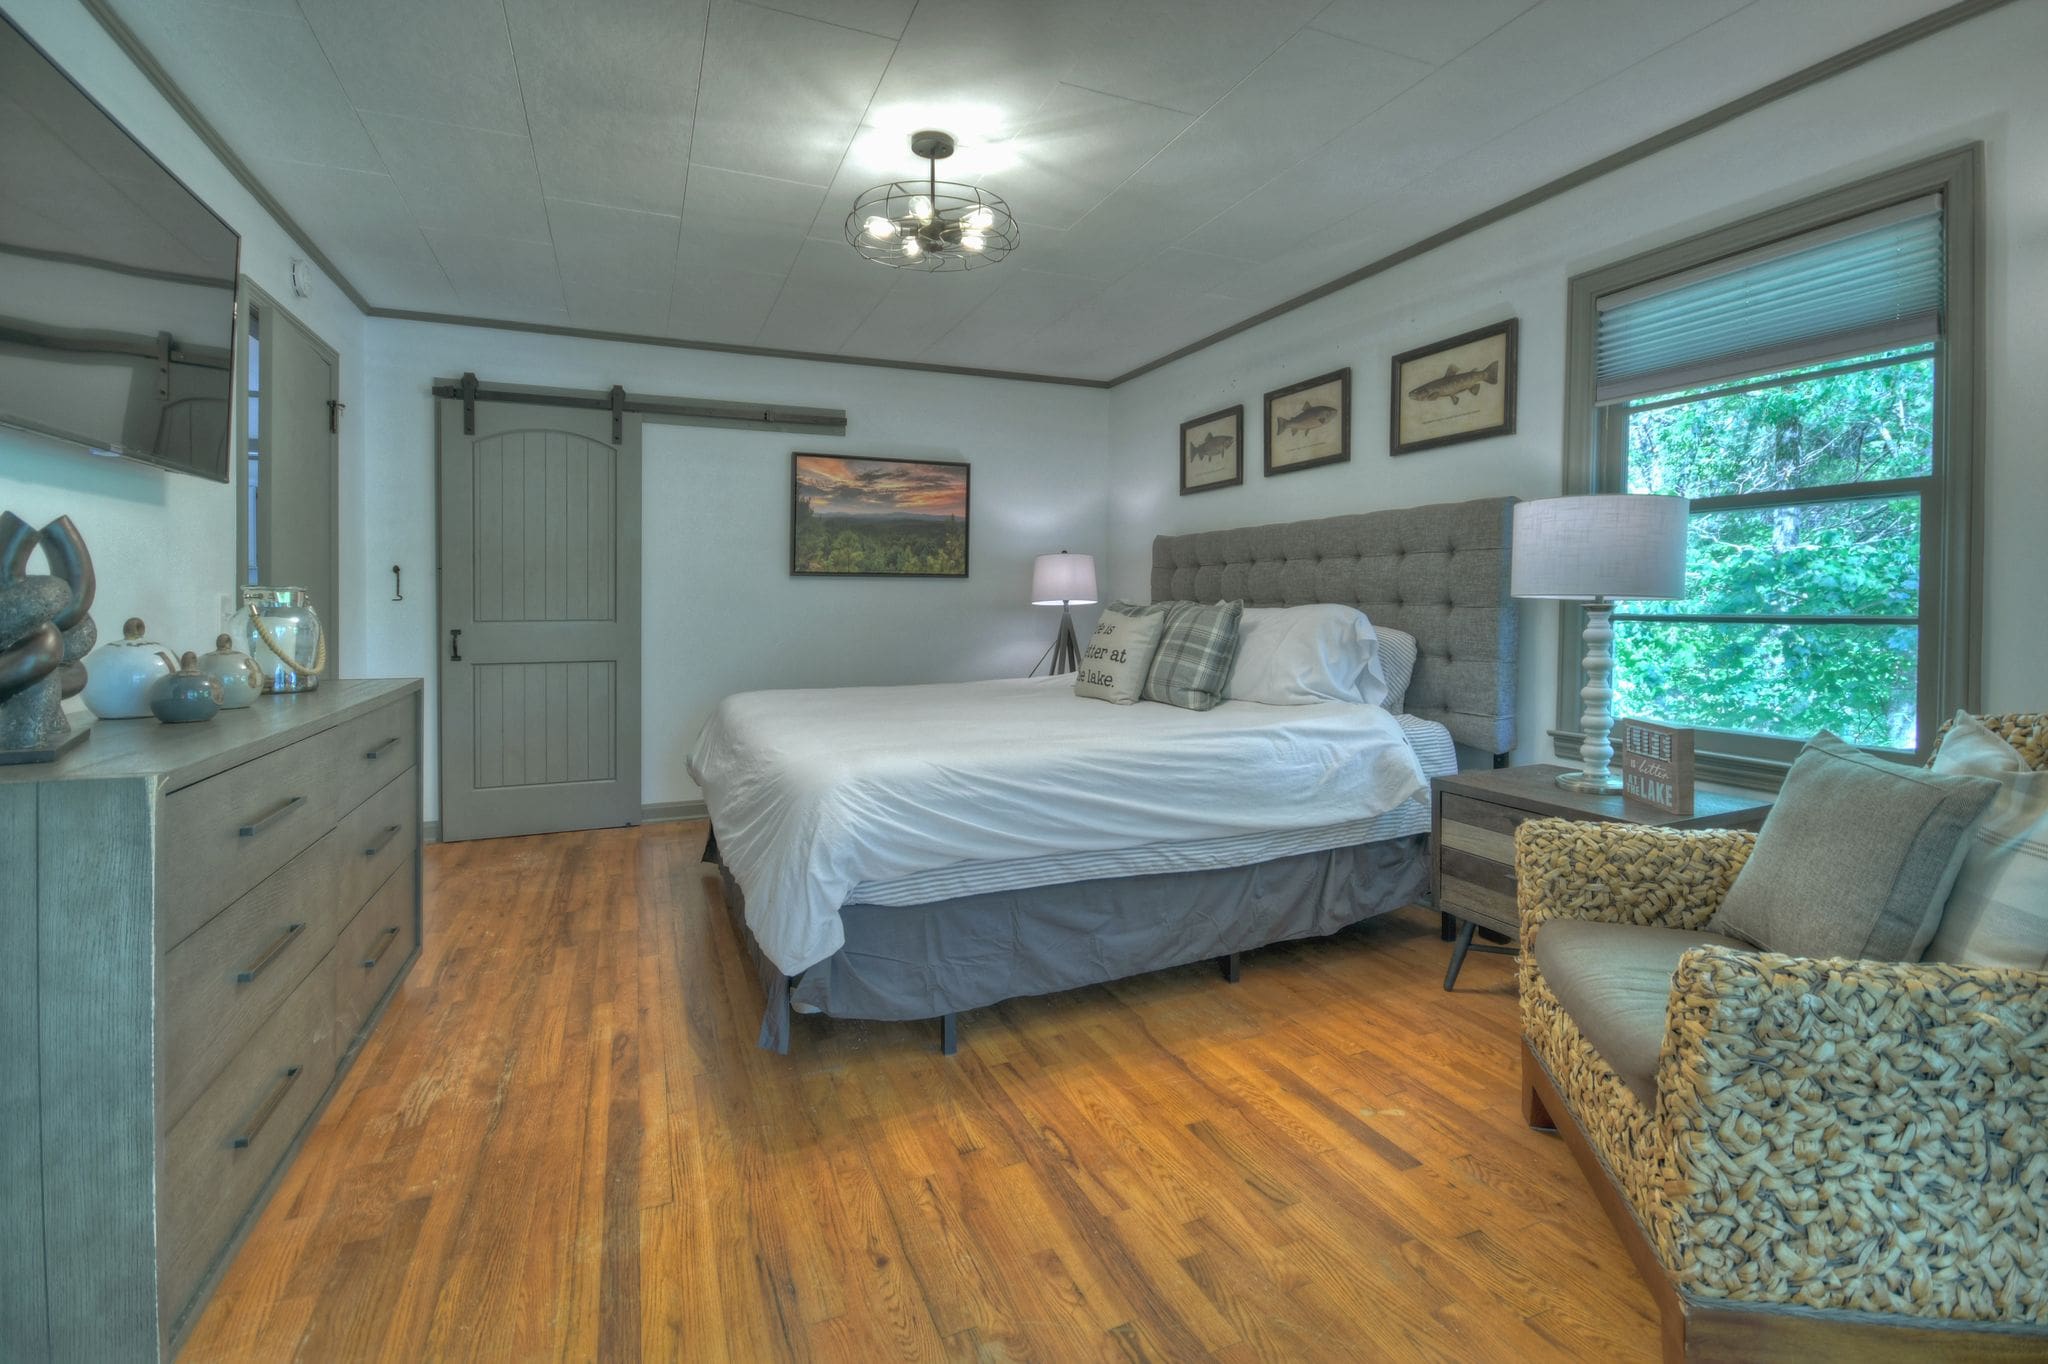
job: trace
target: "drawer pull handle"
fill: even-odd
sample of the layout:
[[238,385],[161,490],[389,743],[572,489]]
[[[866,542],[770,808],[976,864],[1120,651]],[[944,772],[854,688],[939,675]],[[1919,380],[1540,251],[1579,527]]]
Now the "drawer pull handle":
[[399,926],[393,925],[382,931],[373,950],[360,963],[363,969],[368,970],[374,969],[391,945],[396,941],[400,931]]
[[230,1149],[245,1149],[252,1145],[301,1073],[302,1067],[293,1065],[282,1073],[242,1130],[230,1139]]
[[392,736],[364,754],[365,759],[374,761],[378,759],[400,741],[400,736]]
[[239,985],[252,982],[289,946],[305,927],[305,923],[293,923],[288,926],[255,960],[237,972],[235,979]]
[[243,837],[252,837],[260,834],[280,820],[304,802],[304,796],[294,796],[287,799],[272,810],[249,823],[242,825],[239,830],[239,835]]
[[364,849],[363,855],[367,858],[373,858],[383,850],[402,829],[402,825],[394,824],[385,828],[372,844]]

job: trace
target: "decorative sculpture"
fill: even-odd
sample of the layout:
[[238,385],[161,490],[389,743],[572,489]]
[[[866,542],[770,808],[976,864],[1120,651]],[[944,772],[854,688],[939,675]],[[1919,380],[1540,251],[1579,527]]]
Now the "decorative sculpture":
[[[83,661],[98,639],[90,613],[97,581],[84,540],[68,517],[59,517],[38,532],[10,512],[0,513],[0,763],[49,762],[89,736],[89,730],[73,730],[63,712],[62,701],[83,690],[87,675]],[[27,560],[39,545],[52,575],[27,575]]]

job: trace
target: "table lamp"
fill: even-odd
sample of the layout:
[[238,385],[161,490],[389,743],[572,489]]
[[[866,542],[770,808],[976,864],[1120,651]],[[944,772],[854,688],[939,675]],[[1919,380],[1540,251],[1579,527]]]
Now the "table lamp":
[[1072,672],[1078,668],[1079,653],[1076,635],[1069,608],[1073,604],[1092,604],[1098,601],[1094,561],[1091,555],[1063,552],[1039,556],[1035,559],[1031,590],[1032,605],[1061,605],[1063,609],[1061,623],[1053,645],[1049,675]]
[[1614,599],[1672,599],[1684,596],[1688,499],[1676,496],[1611,494],[1570,496],[1517,503],[1513,510],[1511,593],[1514,597],[1579,602],[1585,604],[1582,770],[1559,775],[1559,786],[1582,792],[1607,793],[1622,789],[1621,775],[1612,771],[1612,611]]

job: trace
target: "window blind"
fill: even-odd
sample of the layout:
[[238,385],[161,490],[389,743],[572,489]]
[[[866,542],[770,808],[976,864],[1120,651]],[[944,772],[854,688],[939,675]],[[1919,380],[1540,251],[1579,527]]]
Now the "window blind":
[[1939,336],[1944,274],[1941,198],[1931,195],[1600,298],[1595,344],[1595,401],[1602,404],[1932,340]]

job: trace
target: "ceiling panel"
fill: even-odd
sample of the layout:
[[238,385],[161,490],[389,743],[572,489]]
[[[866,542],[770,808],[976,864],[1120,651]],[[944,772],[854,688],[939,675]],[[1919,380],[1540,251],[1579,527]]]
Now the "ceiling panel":
[[894,47],[889,40],[731,0],[714,0],[691,154],[694,163],[820,185],[829,181],[860,122]]
[[1332,0],[1313,20],[1312,28],[1440,66],[1535,6],[1538,0],[1460,0],[1452,5],[1439,0]]
[[351,100],[358,109],[523,134],[526,126],[505,11],[499,0],[300,0],[300,7]]
[[1192,123],[1192,118],[1172,110],[1064,84],[1055,88],[1013,144],[1004,148],[1003,167],[979,177],[989,189],[1005,197],[1023,223],[1068,228],[1100,203]]
[[710,267],[685,266],[677,273],[671,293],[665,334],[727,344],[752,344],[780,294],[786,276],[781,272],[766,273]]
[[1000,143],[1024,125],[1079,56],[1096,44],[1114,7],[1095,0],[923,0],[888,64],[864,123],[904,135],[921,126],[950,130],[963,143]]
[[569,279],[564,286],[570,325],[582,329],[641,335],[660,335],[666,326],[670,301],[668,278],[665,274],[659,285],[619,286]]
[[676,268],[680,221],[677,217],[555,199],[547,200],[547,214],[561,277],[568,283],[600,286],[612,290],[642,290],[660,296],[659,312],[665,319],[668,291]]
[[811,351],[838,351],[882,299],[892,282],[893,271],[863,259],[841,243],[806,240],[786,278],[782,290],[756,338],[760,345]]
[[211,123],[249,130],[236,149],[246,158],[273,156],[363,170],[382,170],[378,156],[310,27],[294,6],[277,13],[184,0],[113,0],[115,9],[160,58],[169,73]]
[[1098,282],[1076,277],[1050,274],[1020,268],[1014,271],[989,269],[974,273],[990,277],[1001,285],[952,326],[930,338],[921,360],[981,367],[1000,367],[1008,362],[1002,358],[1101,289]]
[[297,221],[320,223],[330,228],[338,250],[353,249],[375,254],[406,255],[425,244],[411,206],[392,177],[380,171],[368,172],[272,158],[259,158],[250,167]]
[[543,191],[553,197],[670,214],[679,213],[685,186],[709,0],[609,0],[604,4],[561,5],[549,0],[504,0]]
[[1001,271],[991,266],[956,276],[941,276],[927,271],[895,270],[890,288],[845,343],[845,348],[855,353],[899,360],[916,360],[930,348],[934,337],[957,324],[1002,287]]
[[360,291],[382,300],[385,307],[403,311],[457,314],[463,307],[424,236],[416,233],[415,244],[390,252],[376,252],[350,247],[339,248],[332,261]]
[[366,112],[361,115],[385,164],[422,227],[470,234],[502,236],[546,243],[550,238],[530,141],[521,136]]
[[1275,51],[1322,10],[1325,0],[1264,0],[1250,5],[1241,0],[1132,0],[1111,7],[1098,42],[1079,55],[1068,78],[1078,85],[1196,116],[1230,93],[1256,63]]
[[[1108,378],[1316,287],[1484,209],[1946,4],[1945,0],[1263,0],[601,0],[107,0],[296,222],[373,306],[805,350]],[[908,135],[927,126],[953,133],[960,149],[939,171],[1005,196],[1023,220],[1022,244],[1005,263],[964,275],[902,275],[858,258],[842,240],[852,200],[872,184],[921,178]],[[78,188],[76,226],[27,225],[86,243],[145,213],[103,178]]]
[[917,5],[917,0],[753,0],[763,7],[834,24],[894,40],[900,37]]
[[434,255],[455,290],[461,307],[477,315],[507,317],[513,320],[566,322],[567,312],[553,244],[427,228],[424,233]]
[[1136,174],[1134,184],[1188,197],[1184,215],[1192,226],[1221,211],[1388,102],[1431,72],[1426,64],[1326,35],[1302,33],[1289,40],[1187,131]]

